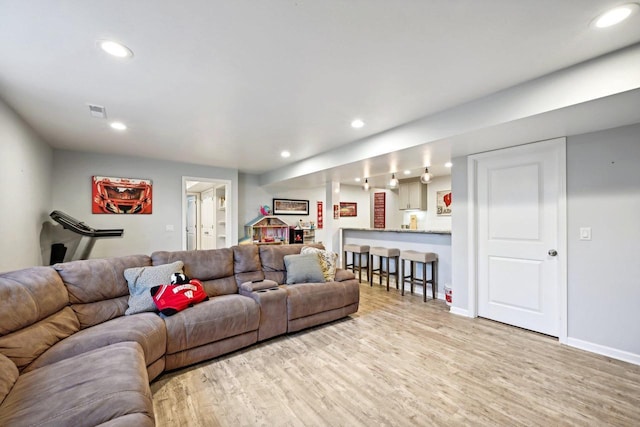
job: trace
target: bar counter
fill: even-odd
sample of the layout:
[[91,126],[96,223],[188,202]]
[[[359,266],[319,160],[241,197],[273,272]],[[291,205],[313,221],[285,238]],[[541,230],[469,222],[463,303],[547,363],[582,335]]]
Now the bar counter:
[[[437,295],[439,299],[444,299],[444,287],[451,284],[451,232],[444,230],[427,230],[393,229],[353,228],[340,228],[340,254],[343,255],[343,248],[345,244],[354,244],[395,248],[402,250],[414,250],[424,252],[433,252],[437,254],[439,260]],[[418,289],[418,294],[422,295],[422,289]],[[391,271],[395,267],[392,262]],[[421,267],[417,273],[421,275]],[[406,290],[410,289],[407,283]]]

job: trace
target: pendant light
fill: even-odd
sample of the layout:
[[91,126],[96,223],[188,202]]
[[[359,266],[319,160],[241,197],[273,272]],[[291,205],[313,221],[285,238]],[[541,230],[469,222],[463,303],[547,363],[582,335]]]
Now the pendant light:
[[420,177],[420,181],[424,184],[427,184],[431,179],[431,175],[428,170],[428,166],[427,168],[426,166],[425,171]]
[[395,173],[393,173],[392,176],[391,180],[389,182],[389,186],[392,188],[396,188],[399,184],[399,182],[397,178],[396,180]]
[[370,186],[368,182],[368,177],[367,179],[366,177],[365,182],[363,185],[363,189],[364,191],[368,191],[370,188]]

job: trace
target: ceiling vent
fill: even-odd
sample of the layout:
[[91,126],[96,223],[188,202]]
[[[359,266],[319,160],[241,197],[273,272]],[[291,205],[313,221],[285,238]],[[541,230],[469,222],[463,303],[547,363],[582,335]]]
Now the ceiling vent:
[[88,104],[90,113],[91,116],[95,118],[102,118],[102,119],[106,118],[106,111],[105,107],[98,105],[92,104]]

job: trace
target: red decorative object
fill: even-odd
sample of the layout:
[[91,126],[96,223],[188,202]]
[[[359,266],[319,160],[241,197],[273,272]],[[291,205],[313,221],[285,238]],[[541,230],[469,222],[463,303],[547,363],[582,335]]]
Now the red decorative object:
[[337,220],[339,219],[340,211],[340,206],[338,205],[333,205],[333,216],[335,220]]
[[323,226],[323,202],[321,201],[317,201],[317,228],[322,230]]
[[386,203],[386,192],[378,192],[374,194],[374,228],[385,229]]

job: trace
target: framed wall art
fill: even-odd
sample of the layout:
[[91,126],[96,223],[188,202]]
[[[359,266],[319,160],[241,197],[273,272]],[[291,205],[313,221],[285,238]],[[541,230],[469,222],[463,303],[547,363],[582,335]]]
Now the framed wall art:
[[283,199],[273,198],[273,215],[309,215],[309,201],[305,200]]
[[97,214],[152,214],[152,181],[145,179],[124,178],[99,176],[92,176],[92,213]]
[[451,190],[447,190],[443,191],[436,191],[437,197],[436,205],[437,207],[437,216],[451,216],[451,212],[452,196]]
[[340,217],[356,217],[357,215],[357,203],[353,202],[340,202]]

